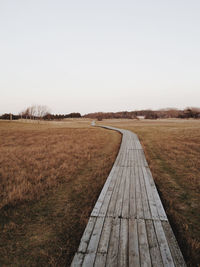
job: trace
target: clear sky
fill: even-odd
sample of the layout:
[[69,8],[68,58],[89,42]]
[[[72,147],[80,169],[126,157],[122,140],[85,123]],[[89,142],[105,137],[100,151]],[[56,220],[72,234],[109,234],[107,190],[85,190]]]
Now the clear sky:
[[41,104],[49,106],[53,113],[67,113],[75,111],[85,113],[99,111],[117,111],[150,108],[154,109],[169,107],[183,108],[189,106],[200,106],[200,0],[192,0],[96,0],[0,0],[0,113],[9,112],[18,113],[26,107],[33,104]]

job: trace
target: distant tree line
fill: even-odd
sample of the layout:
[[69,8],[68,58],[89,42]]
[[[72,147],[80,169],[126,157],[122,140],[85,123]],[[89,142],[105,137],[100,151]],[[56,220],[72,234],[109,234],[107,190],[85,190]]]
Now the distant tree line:
[[90,113],[83,116],[83,117],[88,118],[100,120],[105,119],[124,119],[122,118],[129,119],[137,119],[138,116],[142,116],[146,119],[154,119],[163,118],[161,119],[168,118],[191,118],[200,119],[200,108],[190,107],[183,110],[179,110],[174,108],[170,108],[157,110],[155,111],[147,109],[148,110],[129,111],[131,112],[126,111],[118,112],[109,112],[105,113],[105,112]]
[[76,113],[62,114],[51,114],[49,109],[47,106],[41,105],[34,105],[27,108],[22,111],[17,115],[9,113],[6,113],[1,116],[0,115],[0,119],[5,120],[10,120],[12,117],[12,120],[24,119],[37,120],[61,120],[67,118],[80,118],[81,116],[81,114],[80,113]]
[[193,107],[189,107],[183,110],[172,108],[162,109],[154,111],[149,109],[145,110],[130,111],[112,112],[102,112],[90,113],[83,116],[79,113],[74,112],[67,114],[51,114],[49,110],[46,106],[41,106],[32,106],[27,108],[18,115],[7,113],[0,116],[0,119],[8,120],[12,117],[13,120],[24,119],[57,120],[61,120],[67,118],[82,118],[80,117],[95,119],[99,120],[106,119],[136,119],[140,116],[142,116],[146,119],[151,119],[184,118],[189,118],[200,119],[200,108]]
[[101,120],[104,119],[124,119],[122,118],[131,119],[136,119],[136,117],[135,112],[121,111],[123,112],[104,112],[90,113],[83,116],[83,117],[88,118]]
[[81,116],[81,114],[80,113],[76,113],[62,114],[49,114],[51,113],[47,114],[42,118],[45,120],[61,120],[67,118],[80,118]]
[[12,117],[12,120],[16,120],[20,119],[20,116],[19,115],[15,115],[10,113],[4,113],[4,114],[0,116],[0,119],[3,120],[10,120],[10,117]]

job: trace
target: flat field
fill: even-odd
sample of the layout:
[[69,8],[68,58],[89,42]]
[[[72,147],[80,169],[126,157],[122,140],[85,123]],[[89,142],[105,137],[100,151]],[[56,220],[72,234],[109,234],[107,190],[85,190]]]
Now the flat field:
[[119,149],[121,138],[120,134],[100,128],[90,127],[90,120],[66,120],[65,122],[47,123],[29,123],[0,121],[0,241],[0,266],[69,266],[73,255],[76,250],[91,211],[111,168]]
[[120,128],[129,129],[137,134],[144,148],[146,157],[150,167],[170,222],[186,259],[188,266],[200,266],[200,120],[181,120],[173,119],[171,120],[143,120],[139,121],[135,120],[105,120],[99,124],[114,126]]

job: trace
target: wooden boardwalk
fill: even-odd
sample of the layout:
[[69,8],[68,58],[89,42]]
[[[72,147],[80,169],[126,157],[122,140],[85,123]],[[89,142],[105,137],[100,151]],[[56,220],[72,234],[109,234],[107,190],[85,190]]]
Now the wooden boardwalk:
[[89,219],[88,223],[84,232],[77,252],[75,255],[71,266],[97,266],[101,267],[105,266],[109,267],[114,266],[154,266],[158,267],[163,266],[186,266],[183,257],[169,223],[156,188],[141,145],[136,135],[130,131],[118,129],[111,127],[104,127],[109,129],[121,132],[123,136],[121,146],[117,158],[103,188]]

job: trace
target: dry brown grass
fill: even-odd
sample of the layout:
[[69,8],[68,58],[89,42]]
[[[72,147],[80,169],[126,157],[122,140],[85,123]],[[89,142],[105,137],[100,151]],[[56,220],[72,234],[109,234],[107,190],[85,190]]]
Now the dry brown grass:
[[189,266],[197,266],[200,261],[200,175],[200,121],[196,120],[160,120],[154,121],[146,120],[142,121],[130,120],[106,120],[101,123],[106,124],[130,130],[138,134],[144,148],[146,156],[158,188],[167,213],[185,257]]
[[16,122],[0,122],[0,224],[1,228],[0,247],[0,265],[11,266],[62,266],[69,265],[73,255],[78,245],[89,215],[111,168],[117,154],[121,138],[118,133],[99,128],[91,128],[86,120],[69,121],[62,123],[37,123],[33,124]]

